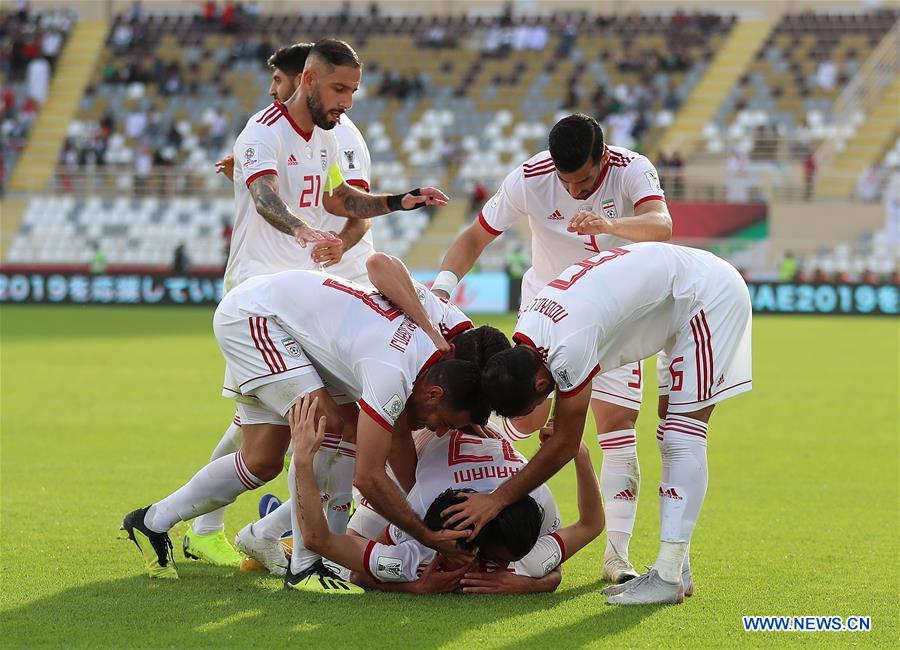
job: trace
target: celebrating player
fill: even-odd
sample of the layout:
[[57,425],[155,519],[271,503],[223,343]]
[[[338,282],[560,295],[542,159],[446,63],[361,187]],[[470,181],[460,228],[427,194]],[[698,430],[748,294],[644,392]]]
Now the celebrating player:
[[[432,290],[448,298],[461,277],[470,270],[484,248],[521,218],[527,218],[532,232],[533,265],[522,278],[522,307],[530,303],[538,291],[559,275],[566,267],[601,251],[630,242],[668,240],[671,234],[671,221],[655,168],[644,156],[624,148],[606,145],[600,125],[587,115],[577,114],[562,118],[549,133],[549,151],[542,151],[511,172],[474,222],[454,242],[446,254]],[[592,381],[591,403],[603,456],[600,476],[608,525],[602,577],[618,584],[637,575],[628,559],[628,544],[634,525],[640,481],[635,425],[641,400],[641,360],[626,365],[607,368]],[[551,406],[549,400],[527,417],[513,421],[503,420],[504,431],[512,440],[522,439],[545,423]],[[579,232],[577,225],[587,216],[595,219],[592,232]]]
[[[368,190],[368,151],[357,129],[342,115],[352,107],[352,96],[360,82],[361,67],[355,52],[343,41],[324,39],[314,45],[302,44],[277,51],[269,61],[274,76],[269,91],[276,96],[273,105],[251,117],[233,148],[238,161],[234,165],[236,216],[232,247],[225,274],[226,292],[251,276],[299,268],[313,269],[320,262],[347,279],[366,281],[365,261],[372,252],[371,234],[359,241],[368,230],[368,218],[395,209],[412,209],[421,204],[443,204],[447,197],[430,187],[401,196],[371,196],[348,186],[352,185]],[[224,536],[224,510],[218,510],[196,520],[183,539],[184,554],[216,564],[237,566],[241,558]],[[236,416],[211,455],[211,462],[238,452],[243,442],[243,457],[261,477],[270,469],[255,464],[258,456],[269,458],[274,451],[267,441],[247,439],[240,432],[240,416]],[[340,421],[355,421],[356,414],[322,399],[320,403],[340,434]],[[312,250],[299,247],[313,241]],[[227,161],[222,161],[223,170],[228,171]],[[351,217],[346,221],[332,215]],[[348,246],[348,257],[341,259]]]
[[[531,412],[556,389],[555,434],[526,467],[489,495],[476,494],[446,511],[450,524],[462,529],[473,525],[475,534],[505,506],[514,502],[556,473],[577,451],[591,397],[586,387],[603,368],[619,366],[645,358],[662,348],[670,362],[660,378],[660,413],[665,415],[656,433],[662,457],[662,474],[659,490],[661,519],[660,550],[652,570],[626,583],[608,588],[610,604],[678,603],[693,588],[686,554],[707,489],[707,427],[715,403],[751,389],[751,308],[748,290],[738,272],[726,262],[705,251],[658,243],[639,243],[615,248],[569,267],[522,309],[514,336],[517,346],[494,356],[486,365],[484,380],[494,408],[502,415],[516,416]],[[578,226],[589,232],[596,228],[590,219]]]
[[[358,402],[361,409],[356,426],[359,450],[354,482],[366,498],[389,518],[425,544],[451,556],[461,554],[454,540],[467,534],[454,531],[431,532],[409,508],[399,487],[386,475],[385,464],[392,447],[394,426],[401,431],[426,427],[439,431],[485,421],[489,410],[480,393],[480,368],[472,362],[454,359],[440,361],[439,345],[472,325],[462,312],[412,282],[400,261],[378,253],[366,262],[374,282],[383,275],[394,289],[390,301],[380,294],[320,272],[290,271],[248,279],[226,295],[216,310],[214,329],[233,382],[223,393],[243,397],[238,406],[246,440],[266,441],[255,448],[256,462],[266,473],[260,476],[246,459],[246,448],[208,464],[183,488],[159,502],[128,514],[122,526],[143,554],[149,574],[159,577],[178,577],[169,555],[171,543],[166,532],[176,523],[210,511],[277,476],[291,437],[285,415],[295,399],[308,393],[340,403]],[[324,570],[320,562],[302,555],[303,543],[294,520],[294,555],[284,581],[288,587],[315,589]],[[350,485],[333,488],[349,491]]]
[[[561,579],[559,565],[599,535],[604,525],[602,501],[587,449],[583,444],[576,458],[580,520],[575,524],[559,529],[559,512],[549,490],[544,484],[505,509],[469,544],[481,562],[476,566],[465,561],[456,567],[396,527],[381,519],[381,541],[357,535],[340,535],[330,531],[318,502],[314,466],[316,453],[325,436],[323,420],[316,421],[313,401],[306,395],[290,412],[300,525],[307,545],[352,571],[353,582],[380,590],[431,593],[461,588],[470,593],[530,593],[555,590]],[[495,488],[504,477],[522,470],[527,461],[504,440],[454,430],[430,437],[422,444],[416,472],[416,482],[408,497],[410,505],[432,530],[443,530],[442,510],[459,501],[462,493]],[[379,517],[368,515],[366,527],[370,528]],[[350,522],[354,526],[364,511]]]

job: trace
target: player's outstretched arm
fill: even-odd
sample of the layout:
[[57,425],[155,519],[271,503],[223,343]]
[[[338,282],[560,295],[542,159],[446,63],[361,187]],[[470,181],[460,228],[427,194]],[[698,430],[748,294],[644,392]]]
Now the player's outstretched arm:
[[353,571],[363,571],[365,566],[365,551],[368,541],[359,537],[331,533],[321,507],[321,502],[314,469],[314,457],[324,439],[325,427],[325,417],[320,417],[317,423],[315,416],[318,398],[312,399],[306,395],[292,407],[289,416],[294,453],[292,461],[295,465],[297,498],[295,503],[305,547]]
[[605,514],[601,494],[600,486],[593,468],[588,447],[582,442],[574,461],[575,466],[579,517],[578,521],[555,532],[564,542],[565,555],[564,562],[600,535],[605,526]]
[[492,520],[502,509],[524,497],[559,471],[564,465],[575,457],[581,443],[587,411],[589,406],[591,391],[583,389],[576,394],[561,399],[557,393],[555,416],[555,433],[539,450],[520,472],[500,485],[495,491],[489,494],[476,493],[467,495],[464,500],[446,509],[442,514],[448,518],[446,526],[461,530],[472,528],[472,536],[477,535],[485,524]]
[[383,215],[397,210],[409,210],[428,205],[442,206],[447,204],[449,200],[447,196],[438,189],[429,187],[418,188],[401,195],[375,195],[363,192],[345,183],[341,183],[332,192],[323,192],[323,204],[326,210],[334,215],[349,218],[366,219]]
[[308,243],[315,243],[325,241],[339,242],[336,236],[331,233],[314,229],[294,214],[281,197],[279,193],[278,179],[276,174],[267,174],[254,179],[248,187],[257,211],[268,223],[281,232],[294,236],[299,244],[303,247]]
[[354,484],[378,513],[424,545],[434,549],[455,560],[464,561],[472,560],[471,554],[459,549],[455,540],[467,537],[468,533],[464,531],[445,530],[438,532],[430,530],[411,508],[402,490],[386,473],[385,466],[390,452],[392,435],[364,411],[359,416],[357,431],[357,462],[355,471]]
[[476,220],[457,236],[445,255],[441,264],[441,270],[432,287],[433,293],[448,299],[461,278],[470,271],[482,252],[497,236],[489,232]]
[[417,580],[408,582],[384,582],[376,583],[367,573],[351,572],[351,579],[353,583],[363,587],[380,590],[385,592],[431,594],[452,592],[460,586],[460,581],[464,574],[471,569],[471,564],[465,564],[455,569],[449,570],[443,570],[441,564],[444,559],[441,555],[436,555]]
[[407,314],[429,337],[441,353],[450,352],[450,346],[438,329],[430,320],[418,295],[411,276],[402,261],[395,257],[382,253],[375,253],[366,260],[366,265],[369,279],[379,292]]
[[460,581],[460,585],[464,593],[505,595],[514,594],[525,594],[549,592],[555,591],[561,582],[562,574],[560,567],[556,567],[544,576],[538,578],[510,573],[506,571],[482,572],[467,572]]

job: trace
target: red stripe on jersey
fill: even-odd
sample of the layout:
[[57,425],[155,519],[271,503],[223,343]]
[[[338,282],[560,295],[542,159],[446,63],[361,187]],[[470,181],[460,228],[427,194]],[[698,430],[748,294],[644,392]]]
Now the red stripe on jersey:
[[636,207],[645,202],[653,200],[657,200],[665,202],[665,197],[658,195],[649,195],[651,196],[646,196],[640,199],[632,205]]
[[269,342],[264,334],[262,323],[266,320],[260,316],[254,319],[256,331],[256,336],[258,340],[257,348],[266,355],[267,363],[269,363],[273,372],[282,372],[287,369],[278,361],[269,345]]
[[309,141],[314,133],[311,132],[307,133],[295,122],[284,105],[277,101],[276,104],[280,110],[282,115],[284,115],[292,127],[304,140]]
[[274,104],[267,109],[266,109],[260,117],[255,121],[258,123],[266,122],[275,114],[279,113],[277,106]]
[[417,374],[416,379],[420,378],[426,373],[428,369],[440,360],[442,355],[441,352],[436,350],[424,363],[421,367]]
[[277,175],[277,170],[273,169],[267,169],[255,173],[250,176],[246,181],[247,188],[254,181],[258,178],[265,175]]
[[269,369],[273,374],[277,372],[277,369],[271,360],[267,352],[262,345],[259,338],[254,317],[249,317],[249,325],[252,339],[255,345]]
[[523,343],[527,344],[536,349],[539,347],[526,335],[518,332],[513,333],[513,341],[517,343]]
[[523,170],[524,174],[532,174],[539,171],[546,171],[555,169],[555,165],[552,160],[548,160],[541,163],[538,163],[532,166],[523,165]]
[[455,337],[461,333],[473,327],[473,323],[470,321],[465,321],[458,324],[446,333],[445,339],[449,342]]
[[543,166],[548,163],[552,163],[552,157],[548,157],[548,158],[538,161],[534,163],[523,163],[522,168],[527,171],[534,169],[534,168]]
[[392,434],[394,427],[385,418],[372,407],[364,401],[360,399],[359,404],[362,411],[364,412],[378,424]]
[[595,375],[599,373],[601,369],[598,363],[587,375],[587,376],[579,385],[568,391],[559,390],[559,394],[561,398],[569,398],[573,397],[582,391],[586,385],[590,384]]
[[370,187],[368,182],[363,179],[350,179],[345,181],[347,184],[358,188],[366,192],[370,192]]
[[262,321],[262,325],[265,339],[276,360],[276,364],[280,366],[281,370],[286,371],[287,367],[279,350],[277,349],[268,332],[267,319],[263,318]]
[[364,562],[363,562],[365,570],[373,580],[377,583],[381,583],[382,581],[374,575],[374,574],[371,570],[370,565],[371,555],[373,550],[376,543],[375,541],[370,541],[366,547],[364,554]]
[[496,229],[489,225],[484,217],[481,211],[478,216],[478,220],[481,225],[486,231],[495,236],[498,236],[502,234],[502,231]]
[[711,345],[711,333],[705,316],[705,312],[701,309],[700,314],[703,328],[705,331],[705,340],[707,353],[709,361],[709,370],[706,396],[707,400],[711,395],[715,378],[713,353]]
[[565,543],[560,535],[555,531],[549,534],[555,539],[559,546],[561,551],[561,555],[560,564],[567,559]]
[[282,116],[280,113],[277,113],[265,123],[267,126],[271,126],[275,124]]
[[541,176],[556,172],[555,166],[541,170],[537,170],[533,172],[527,172],[524,174],[524,178],[529,178]]
[[384,535],[386,540],[388,544],[392,545],[396,545],[396,541],[391,537],[390,530],[390,525],[389,525],[385,527],[384,531]]

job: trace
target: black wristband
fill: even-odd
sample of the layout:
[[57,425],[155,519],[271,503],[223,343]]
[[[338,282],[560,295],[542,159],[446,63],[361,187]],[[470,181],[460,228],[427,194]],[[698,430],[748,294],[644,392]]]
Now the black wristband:
[[[402,205],[402,199],[407,194],[399,194],[397,195],[388,195],[386,199],[387,205],[390,211],[395,211],[406,210]],[[416,196],[421,196],[421,191],[419,187],[408,192],[409,195]],[[414,209],[419,206],[417,205],[410,209]]]

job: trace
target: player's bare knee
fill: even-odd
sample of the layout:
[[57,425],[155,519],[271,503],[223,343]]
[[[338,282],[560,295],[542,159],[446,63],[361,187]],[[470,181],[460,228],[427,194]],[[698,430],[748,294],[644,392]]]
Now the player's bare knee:
[[597,400],[592,400],[592,408],[595,419],[598,434],[602,434],[617,431],[635,429],[638,411],[610,403]]
[[262,481],[268,482],[276,478],[284,468],[283,454],[275,458],[262,456],[254,457],[243,454],[245,464],[251,473],[256,477]]

